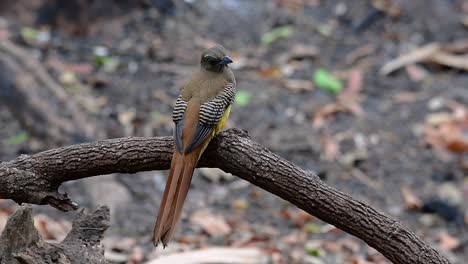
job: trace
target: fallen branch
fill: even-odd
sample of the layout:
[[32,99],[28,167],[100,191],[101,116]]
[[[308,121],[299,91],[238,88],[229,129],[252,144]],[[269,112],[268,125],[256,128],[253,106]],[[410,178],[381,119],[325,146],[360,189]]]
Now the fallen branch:
[[432,43],[414,50],[386,63],[380,70],[380,75],[387,75],[407,65],[413,64],[427,59],[435,53],[440,50],[440,45],[436,43]]
[[[210,144],[199,163],[199,167],[216,167],[240,177],[288,201],[311,214],[363,240],[395,263],[449,263],[446,259],[416,236],[409,228],[394,218],[326,185],[315,175],[302,169],[273,153],[250,139],[246,132],[234,129],[220,133]],[[58,193],[58,188],[62,182],[111,173],[135,173],[141,171],[169,169],[173,146],[172,137],[147,138],[126,138],[112,139],[54,149],[29,156],[21,156],[13,161],[0,163],[0,198],[10,198],[19,203],[25,202],[39,204],[49,204],[62,210],[69,210],[76,207],[69,198]]]
[[145,263],[146,264],[175,264],[173,263],[182,264],[209,263],[231,263],[254,264],[258,264],[265,263],[265,257],[259,249],[251,248],[230,248],[216,247],[214,248],[201,249],[180,253],[180,252],[161,257]]
[[380,69],[380,75],[387,75],[403,67],[420,62],[430,62],[449,67],[462,70],[468,71],[468,39],[464,39],[456,42],[446,44],[436,43],[432,43],[418,48],[388,62]]
[[15,263],[34,264],[59,263],[105,263],[103,248],[99,245],[104,233],[109,226],[109,208],[104,206],[99,208],[90,214],[79,213],[73,223],[72,229],[65,239],[60,244],[47,243],[42,239],[34,226],[32,215],[32,208],[24,206],[18,209],[9,219],[7,224],[0,238],[0,263]]
[[[0,102],[7,106],[10,110],[22,124],[26,128],[35,135],[52,143],[52,145],[59,145],[70,144],[74,142],[81,142],[88,138],[103,137],[100,135],[101,129],[89,125],[87,114],[83,111],[57,82],[48,74],[46,70],[41,64],[32,54],[7,40],[2,40],[0,43]],[[58,105],[63,109],[63,113],[59,112],[52,106]]]

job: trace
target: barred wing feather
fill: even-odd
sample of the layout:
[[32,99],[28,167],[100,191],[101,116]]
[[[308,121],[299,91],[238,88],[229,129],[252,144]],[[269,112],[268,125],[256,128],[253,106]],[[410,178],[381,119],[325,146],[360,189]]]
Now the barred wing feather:
[[217,125],[221,120],[228,106],[232,104],[235,98],[235,86],[233,83],[229,83],[224,89],[224,90],[211,100],[201,105],[199,113],[199,120],[196,131],[189,145],[185,149],[184,153],[189,153],[205,141],[213,132]]
[[187,107],[187,103],[186,101],[182,99],[182,95],[180,95],[177,100],[173,110],[173,120],[175,124],[174,136],[175,140],[176,146],[179,152],[183,153],[182,135],[183,123],[185,112]]

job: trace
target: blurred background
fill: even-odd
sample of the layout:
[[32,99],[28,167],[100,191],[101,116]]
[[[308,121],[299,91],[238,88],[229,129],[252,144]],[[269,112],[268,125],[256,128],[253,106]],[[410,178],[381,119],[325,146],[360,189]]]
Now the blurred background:
[[[22,154],[30,154],[60,146],[101,139],[128,136],[160,136],[172,134],[172,108],[179,90],[197,68],[202,50],[219,42],[230,51],[238,86],[236,101],[227,126],[248,130],[252,138],[283,157],[319,175],[326,183],[402,220],[427,242],[439,250],[454,263],[465,263],[468,258],[468,105],[468,1],[462,0],[277,0],[273,1],[235,0],[210,1],[206,0],[100,0],[18,0],[0,2],[0,160],[8,161]],[[133,175],[108,175],[67,183],[62,187],[81,207],[91,209],[100,204],[110,205],[112,224],[105,237],[106,257],[110,263],[169,263],[179,263],[205,257],[207,253],[196,250],[215,248],[209,254],[238,263],[391,263],[380,254],[361,241],[307,214],[286,202],[238,178],[215,169],[205,169],[196,171],[176,239],[164,250],[154,249],[150,240],[156,213],[164,188],[166,171],[143,172]],[[50,240],[60,241],[69,230],[74,213],[62,213],[44,206],[35,206],[36,222],[42,235]],[[0,231],[17,205],[8,200],[0,200]],[[221,251],[215,247],[242,248],[236,252]]]

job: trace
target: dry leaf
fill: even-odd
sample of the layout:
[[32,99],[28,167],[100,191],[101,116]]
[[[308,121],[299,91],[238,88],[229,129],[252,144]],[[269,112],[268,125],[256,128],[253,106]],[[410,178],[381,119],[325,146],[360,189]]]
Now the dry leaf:
[[357,61],[363,58],[373,54],[375,52],[376,48],[373,44],[368,44],[358,48],[350,53],[345,57],[345,60],[346,64],[351,65],[355,63]]
[[292,232],[289,234],[281,238],[281,242],[287,244],[292,244],[303,243],[306,239],[306,233],[301,231],[302,232]]
[[454,153],[468,152],[468,109],[464,106],[452,101],[447,102],[447,106],[452,109],[452,113],[444,114],[443,119],[437,118],[434,122],[434,118],[428,119],[424,131],[425,141],[438,150],[456,152]]
[[468,110],[465,106],[454,101],[450,101],[446,102],[447,107],[449,107],[453,112],[455,121],[459,121],[463,122],[467,120],[465,119],[468,119]]
[[140,247],[135,247],[127,262],[127,264],[138,264],[142,262],[144,258],[144,252],[142,248]]
[[227,235],[232,232],[231,228],[226,221],[221,215],[215,215],[207,210],[203,210],[205,211],[200,211],[193,214],[190,219],[191,222],[199,226],[207,233],[211,236],[214,237]]
[[351,261],[350,263],[353,264],[374,264],[365,260],[360,257],[354,257]]
[[351,112],[357,116],[361,116],[364,112],[360,104],[362,100],[360,93],[362,89],[363,84],[363,80],[362,71],[359,68],[353,69],[349,72],[348,83],[344,90],[339,94],[335,103],[327,104],[321,108],[314,114],[313,123],[313,128],[321,128],[327,118],[340,112]]
[[324,155],[326,160],[331,161],[335,160],[337,156],[339,153],[339,144],[335,138],[327,132],[323,132],[321,138],[321,143],[324,150]]
[[248,208],[249,206],[249,204],[247,200],[240,198],[241,199],[237,199],[232,202],[232,206],[236,209],[240,210],[244,210]]
[[422,67],[414,64],[410,64],[405,67],[406,72],[411,80],[415,82],[419,82],[423,80],[428,76],[428,72]]
[[272,264],[286,264],[288,263],[284,257],[278,252],[275,252],[271,254],[271,258]]
[[249,240],[245,241],[243,242],[245,243],[239,244],[243,247],[247,247],[251,248],[260,247],[264,246],[266,243],[267,242],[271,240],[271,236],[265,235],[252,235]]
[[372,263],[375,264],[391,264],[391,262],[379,252],[375,249],[369,246],[365,247],[367,248],[366,252],[367,256],[366,259]]
[[314,90],[314,85],[312,81],[296,79],[287,79],[283,81],[284,88],[285,87],[294,92],[306,91],[310,91]]
[[136,115],[135,111],[123,111],[118,113],[118,119],[121,124],[125,126],[130,126],[135,119]]
[[177,242],[181,244],[189,244],[193,245],[203,243],[207,238],[205,234],[198,234],[196,235],[186,235],[178,236],[176,239]]
[[347,86],[343,91],[341,94],[345,96],[350,96],[350,95],[354,96],[359,94],[361,92],[363,84],[363,77],[362,72],[359,68],[355,68],[350,71]]
[[43,238],[47,240],[62,241],[70,231],[72,226],[70,222],[64,220],[56,221],[44,215],[35,215],[34,218],[34,225]]
[[237,53],[234,53],[230,55],[234,62],[230,65],[231,68],[235,70],[241,70],[239,69],[246,70],[253,70],[258,69],[260,64],[261,64],[258,58],[253,57],[249,57],[249,58]]
[[338,97],[338,103],[342,106],[348,111],[358,116],[360,116],[364,113],[360,105],[361,101],[361,98],[359,94],[361,92],[363,84],[363,80],[362,71],[358,68],[351,70],[349,76],[347,86],[343,91]]
[[292,12],[301,12],[305,8],[308,6],[316,6],[320,4],[320,0],[277,0],[278,5],[283,6],[287,9]]
[[46,62],[47,66],[48,66],[59,72],[70,72],[81,75],[87,75],[91,74],[94,70],[94,66],[88,63],[81,63],[69,64],[57,59],[50,59]]
[[360,251],[360,245],[358,241],[356,239],[352,238],[342,238],[344,239],[340,239],[339,241],[342,245],[343,248],[348,250],[353,253],[356,254]]
[[5,212],[1,211],[0,212],[0,235],[1,233],[5,227],[9,216],[10,215]]
[[397,5],[398,1],[386,0],[373,0],[372,3],[373,7],[383,12],[392,17],[397,17],[401,15],[401,8],[398,4]]
[[314,46],[309,45],[297,44],[292,47],[290,52],[289,55],[289,60],[299,59],[312,58],[316,57],[319,52],[318,48]]
[[296,209],[294,214],[293,216],[293,220],[297,226],[303,226],[306,222],[310,221],[315,218],[312,215],[301,209]]
[[273,68],[262,69],[257,71],[257,73],[260,77],[267,78],[279,78],[283,76],[283,73],[281,69],[277,67],[273,67]]
[[468,137],[467,133],[468,129],[468,118],[466,122],[460,123],[455,122],[451,122],[443,124],[436,128],[432,127],[426,127],[424,131],[425,131],[425,138],[428,143],[437,148],[444,149],[457,153],[468,152]]
[[308,213],[301,209],[295,208],[285,208],[279,211],[281,217],[288,220],[292,222],[298,227],[303,227],[305,223],[306,223],[314,219],[314,217]]
[[431,113],[425,117],[426,121],[426,125],[427,124],[434,126],[442,125],[442,124],[450,122],[453,118],[453,114],[446,112],[439,112],[435,113]]
[[336,254],[342,251],[342,245],[340,243],[333,241],[325,241],[323,244],[323,246],[324,250],[330,253],[335,254]]
[[10,35],[10,33],[8,29],[4,28],[0,28],[0,41],[7,40],[9,39]]
[[399,92],[393,96],[393,99],[395,103],[412,103],[422,99],[423,95],[419,93],[409,92]]
[[343,112],[346,111],[346,108],[340,105],[335,103],[330,103],[332,104],[327,104],[319,109],[319,110],[315,112],[313,120],[313,127],[316,128],[321,128],[325,122],[326,119],[331,116],[339,112]]
[[405,208],[410,210],[417,209],[421,208],[423,205],[423,203],[420,198],[415,195],[408,187],[403,186],[401,189],[401,194],[404,202]]
[[443,232],[439,235],[438,240],[438,244],[440,248],[447,251],[451,251],[457,248],[460,244],[460,240],[452,236],[446,232]]

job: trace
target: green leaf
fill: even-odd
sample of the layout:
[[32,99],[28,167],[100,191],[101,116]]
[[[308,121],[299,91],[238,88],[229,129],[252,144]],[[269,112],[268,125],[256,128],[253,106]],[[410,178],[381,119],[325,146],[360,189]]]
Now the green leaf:
[[313,234],[321,233],[322,228],[321,227],[319,224],[313,222],[309,222],[304,225],[304,231],[308,233],[315,233]]
[[94,59],[95,64],[99,65],[97,66],[102,66],[106,64],[107,62],[107,57],[101,56],[95,56]]
[[236,94],[235,100],[236,104],[237,104],[242,107],[243,106],[245,106],[249,104],[251,97],[251,93],[245,90],[239,90]]
[[22,27],[20,31],[20,34],[23,39],[36,39],[39,34],[39,33],[36,29],[29,27]]
[[320,25],[318,28],[317,27],[319,33],[324,36],[328,37],[332,35],[332,29],[329,25],[325,24]]
[[293,27],[289,26],[283,26],[275,28],[272,30],[262,35],[261,42],[264,45],[268,45],[272,43],[281,38],[287,38],[291,36],[294,30]]
[[11,145],[17,145],[21,144],[25,142],[29,139],[30,136],[28,132],[24,131],[19,133],[18,134],[7,139],[6,140],[6,144]]
[[109,64],[110,62],[111,64],[112,59],[111,57],[103,56],[95,56],[94,60],[97,65],[100,66],[104,66]]
[[321,69],[316,70],[313,75],[313,78],[314,82],[318,88],[337,94],[338,93],[343,89],[343,85],[341,81],[330,73],[330,72],[326,70],[321,68]]
[[95,64],[101,67],[107,72],[114,72],[117,68],[119,66],[120,62],[118,57],[104,56],[95,56],[94,59]]
[[321,249],[314,246],[309,243],[306,243],[305,248],[305,250],[307,253],[308,254],[315,257],[321,257],[319,256],[323,255],[323,251]]

